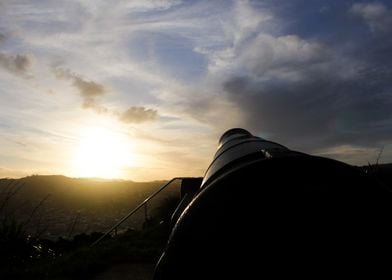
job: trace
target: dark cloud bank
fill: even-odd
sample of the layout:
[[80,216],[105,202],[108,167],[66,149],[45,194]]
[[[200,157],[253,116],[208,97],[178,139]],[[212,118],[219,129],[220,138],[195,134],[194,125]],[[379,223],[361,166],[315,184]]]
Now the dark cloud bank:
[[[366,37],[348,36],[347,41],[331,41],[326,44],[306,43],[312,40],[303,41],[296,36],[285,36],[277,37],[259,36],[251,43],[247,53],[252,53],[251,58],[246,54],[237,62],[246,65],[248,72],[231,76],[222,85],[227,99],[237,105],[245,114],[244,125],[256,133],[269,136],[273,139],[294,148],[304,150],[309,152],[340,145],[355,145],[367,147],[380,147],[392,141],[392,25],[384,25],[392,20],[392,13],[385,5],[359,4],[351,7],[347,14],[347,20],[355,21],[360,24]],[[343,27],[335,32],[345,32]]]

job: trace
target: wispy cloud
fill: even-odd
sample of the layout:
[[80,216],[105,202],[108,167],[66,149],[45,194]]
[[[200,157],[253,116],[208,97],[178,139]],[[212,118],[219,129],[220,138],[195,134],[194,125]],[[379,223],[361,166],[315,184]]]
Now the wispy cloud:
[[29,74],[29,70],[30,70],[33,64],[33,55],[29,54],[19,54],[13,55],[4,53],[0,53],[0,67],[14,74],[24,78],[28,78],[32,76]]
[[87,80],[79,75],[70,71],[69,69],[59,68],[54,68],[54,73],[57,78],[71,81],[74,88],[78,90],[79,94],[82,98],[82,107],[86,109],[91,109],[100,114],[104,114],[109,113],[118,117],[118,120],[124,123],[130,123],[137,124],[155,120],[158,115],[157,111],[153,109],[149,109],[142,106],[131,106],[123,112],[120,112],[116,109],[110,109],[103,104],[102,99],[108,92],[107,88],[103,85],[95,81]]
[[350,13],[363,19],[369,27],[372,32],[380,32],[384,33],[392,30],[392,11],[383,4],[378,2],[371,3],[354,3],[350,9]]
[[73,73],[68,69],[59,68],[55,68],[54,72],[57,78],[62,79],[68,80],[72,82],[72,86],[77,89],[79,93],[83,100],[82,104],[83,108],[90,108],[99,113],[107,113],[109,110],[104,106],[103,106],[99,100],[99,98],[104,96],[108,92],[103,85],[98,83],[94,81],[84,79],[79,74]]
[[182,1],[180,0],[135,0],[130,2],[125,6],[130,9],[135,11],[136,12],[143,12],[155,10],[166,10],[182,3]]
[[142,107],[132,106],[125,111],[121,113],[119,113],[119,120],[125,123],[142,123],[154,120],[157,118],[157,111],[153,109],[148,109],[144,107]]

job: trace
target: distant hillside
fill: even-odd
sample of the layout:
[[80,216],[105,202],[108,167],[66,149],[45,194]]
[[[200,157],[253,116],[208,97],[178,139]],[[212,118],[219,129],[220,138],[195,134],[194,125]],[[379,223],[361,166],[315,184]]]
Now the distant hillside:
[[[5,204],[0,214],[11,216],[20,221],[29,221],[28,227],[32,234],[42,231],[46,237],[54,239],[60,236],[68,236],[83,232],[104,231],[141,202],[149,195],[166,182],[160,181],[141,183],[131,181],[72,178],[61,176],[34,176],[18,179],[0,179],[0,205]],[[147,215],[154,215],[157,205],[169,196],[179,196],[179,187],[175,185],[169,188],[149,205]],[[137,228],[142,226],[145,216],[144,210],[123,226]],[[12,191],[16,192],[9,200],[5,201]]]
[[[57,176],[31,176],[19,179],[0,179],[0,215],[14,218],[19,221],[28,221],[28,229],[33,234],[44,233],[44,237],[54,239],[60,236],[68,237],[82,232],[87,233],[95,231],[105,231],[166,182],[159,181],[140,183],[131,181],[73,178],[55,175]],[[170,197],[179,197],[179,188],[178,184],[170,187],[148,205],[147,214],[144,208],[123,226],[124,231],[127,228],[141,228],[146,218],[154,217],[160,205]],[[392,191],[392,164],[380,164],[360,167],[368,174]],[[7,198],[12,191],[17,191],[8,201]]]

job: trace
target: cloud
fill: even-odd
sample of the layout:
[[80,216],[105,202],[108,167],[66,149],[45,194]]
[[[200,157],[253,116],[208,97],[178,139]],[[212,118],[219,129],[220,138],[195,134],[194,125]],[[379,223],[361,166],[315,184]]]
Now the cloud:
[[153,109],[148,109],[144,107],[142,107],[132,106],[122,113],[118,114],[118,116],[119,120],[125,123],[141,123],[155,120],[157,117],[157,111]]
[[69,69],[55,68],[54,72],[55,72],[56,77],[62,79],[70,80],[73,82],[73,86],[78,89],[82,97],[87,99],[92,98],[94,98],[102,96],[106,94],[106,90],[104,86],[98,83],[93,81],[89,81],[84,79],[79,75],[71,72]]
[[180,0],[132,0],[134,1],[130,1],[127,5],[127,8],[129,8],[133,10],[138,12],[142,12],[154,10],[161,10],[161,11],[169,9],[182,3],[182,1]]
[[2,53],[0,53],[0,67],[1,67],[12,73],[21,77],[27,78],[30,77],[29,72],[33,64],[33,55],[29,54],[21,54],[13,55]]
[[[228,100],[239,107],[245,115],[244,125],[258,133],[270,136],[274,139],[294,148],[310,152],[325,147],[350,144],[374,147],[391,140],[392,130],[392,100],[390,79],[392,72],[392,64],[387,56],[380,63],[373,55],[381,56],[375,47],[366,49],[366,56],[362,55],[362,59],[348,57],[340,53],[338,49],[294,36],[282,36],[260,35],[245,48],[245,52],[236,58],[235,66],[246,70],[236,71],[234,75],[224,80],[222,87]],[[359,54],[364,51],[358,48],[353,50]]]
[[211,39],[203,43],[208,47],[202,48],[198,47],[195,49],[209,57],[209,64],[208,68],[211,73],[216,73],[226,68],[231,68],[231,66],[235,65],[234,59],[245,52],[244,47],[246,47],[248,41],[255,40],[255,36],[259,34],[267,34],[263,31],[273,27],[275,19],[272,13],[267,9],[257,9],[252,5],[250,1],[234,1],[229,13],[225,15],[219,15],[219,25],[214,24],[213,21],[206,22],[205,28],[215,30],[221,34],[210,37]]
[[[230,121],[249,129],[256,134],[275,140],[292,148],[312,153],[325,149],[350,145],[370,150],[391,142],[392,128],[392,87],[390,81],[392,74],[392,61],[390,54],[392,43],[389,38],[368,37],[354,38],[357,44],[348,44],[338,36],[323,41],[319,38],[303,37],[297,34],[275,34],[264,31],[256,24],[246,32],[251,35],[237,41],[233,40],[231,47],[209,53],[210,64],[214,70],[209,73],[220,83],[223,92],[220,96],[223,100],[241,112],[242,119]],[[374,32],[385,32],[391,25],[383,26],[389,16],[389,12],[384,5],[369,6],[362,5],[351,7],[352,12],[362,12],[373,25]],[[339,149],[342,155],[346,155],[348,160],[354,159],[353,153],[357,153],[361,159],[360,150],[352,149],[350,156]]]
[[96,99],[106,94],[106,90],[103,85],[97,83],[93,81],[87,81],[79,77],[75,76],[73,79],[73,86],[79,90],[79,92],[83,98],[83,105],[82,103],[83,108],[90,108],[97,112],[98,113],[107,113],[108,109],[104,106],[100,104],[100,102]]
[[116,110],[110,109],[103,105],[100,99],[104,96],[107,95],[108,91],[105,86],[97,82],[91,80],[87,80],[83,78],[79,75],[70,71],[69,69],[59,68],[54,68],[54,72],[56,77],[60,79],[67,80],[71,81],[73,87],[77,89],[83,101],[82,108],[94,110],[96,113],[103,114],[110,113],[118,117],[118,120],[125,123],[132,123],[137,124],[155,120],[158,115],[157,111],[153,109],[149,109],[141,106],[133,106],[129,107],[126,111],[120,113]]
[[83,100],[82,107],[84,108],[88,108],[92,109],[98,113],[107,113],[109,110],[99,102],[99,98],[107,94],[107,90],[103,85],[96,82],[83,79],[79,74],[73,73],[68,69],[59,68],[55,68],[54,72],[57,78],[72,81],[72,86],[76,88],[79,92],[79,93]]
[[311,150],[332,145],[341,145],[347,143],[354,143],[360,145],[379,145],[380,142],[389,140],[392,133],[392,129],[390,125],[392,121],[392,114],[389,108],[392,106],[392,99],[388,92],[378,92],[376,88],[369,83],[363,81],[369,88],[369,92],[355,79],[344,80],[330,73],[326,74],[297,81],[289,81],[281,80],[274,82],[261,82],[256,79],[240,77],[229,79],[224,85],[228,99],[237,105],[243,111],[246,117],[244,124],[255,132],[270,136],[274,139],[294,148]]
[[[34,56],[31,54],[20,54],[12,55],[14,54],[4,53],[0,52],[0,67],[12,73],[21,77],[28,78],[32,76],[29,73],[33,65],[34,60]],[[8,38],[5,34],[1,33],[0,34],[0,44],[1,44],[7,40]]]
[[298,73],[321,63],[328,61],[329,56],[327,50],[317,43],[304,40],[295,35],[289,35],[276,37],[266,34],[259,34],[254,40],[245,47],[237,59],[239,64],[244,66],[250,73],[260,76],[271,74],[272,75],[278,75]]
[[79,77],[75,76],[73,78],[73,84],[80,92],[80,93],[83,97],[87,99],[91,99],[102,96],[107,93],[104,87],[104,86],[93,81],[87,81]]
[[392,13],[384,4],[375,2],[377,3],[357,3],[352,5],[349,11],[350,13],[363,19],[367,24],[372,32],[382,32],[382,33],[391,31],[392,27]]
[[250,5],[249,1],[235,1],[232,11],[232,19],[229,25],[231,29],[225,31],[231,34],[234,45],[239,45],[245,40],[251,36],[255,34],[255,30],[260,30],[262,24],[266,24],[266,22],[272,19],[272,14],[269,12],[264,10],[262,11],[256,9]]
[[[362,151],[349,147],[372,148],[392,140],[391,80],[392,74],[390,7],[388,1],[355,4],[351,1],[335,1],[328,3],[328,13],[321,0],[307,3],[301,0],[231,1],[153,1],[135,0],[110,3],[103,1],[59,1],[54,5],[47,1],[33,4],[27,1],[6,4],[0,23],[11,30],[12,37],[0,45],[13,50],[33,51],[40,63],[34,69],[37,83],[42,82],[42,88],[54,88],[45,67],[53,61],[61,61],[71,69],[55,69],[57,77],[66,81],[80,100],[76,105],[130,125],[123,129],[133,129],[143,123],[138,129],[160,128],[153,136],[164,140],[163,134],[168,133],[174,143],[173,150],[178,150],[178,138],[185,133],[189,138],[198,139],[195,149],[200,149],[200,140],[205,141],[205,151],[214,147],[218,133],[233,126],[242,126],[254,133],[297,149],[309,152],[326,151],[333,156],[358,154]],[[38,103],[53,108],[46,98],[61,98],[68,101],[70,96],[46,96]],[[38,95],[29,94],[26,100],[36,99]],[[21,92],[26,92],[26,85],[21,84]],[[44,118],[47,111],[38,109]],[[63,103],[55,102],[60,111]],[[184,141],[184,146],[189,147],[189,141]],[[201,130],[206,134],[197,134]]]
[[381,53],[376,49],[381,45],[366,48],[366,53],[358,47],[352,51],[356,54],[362,54],[359,59],[342,54],[339,49],[297,36],[276,36],[262,34],[243,48],[244,52],[237,56],[233,64],[236,68],[233,75],[222,82],[222,87],[228,100],[240,108],[245,116],[244,125],[257,133],[268,136],[290,147],[311,152],[323,148],[350,144],[374,147],[389,141],[392,134],[392,102],[390,78],[392,73],[392,64],[387,56],[380,60]]
[[322,149],[316,152],[318,155],[326,157],[333,158],[344,161],[347,161],[351,163],[360,165],[364,165],[368,163],[375,163],[378,155],[380,151],[380,148],[373,148],[344,144],[346,145],[340,145]]

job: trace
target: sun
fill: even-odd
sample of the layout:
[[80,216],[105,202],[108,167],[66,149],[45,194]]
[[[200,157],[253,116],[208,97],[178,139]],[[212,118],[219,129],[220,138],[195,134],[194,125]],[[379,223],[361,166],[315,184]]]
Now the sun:
[[121,178],[123,175],[125,167],[132,163],[131,152],[131,143],[123,134],[115,132],[105,128],[89,128],[81,133],[78,147],[75,151],[74,158],[74,174],[78,177],[114,178]]

